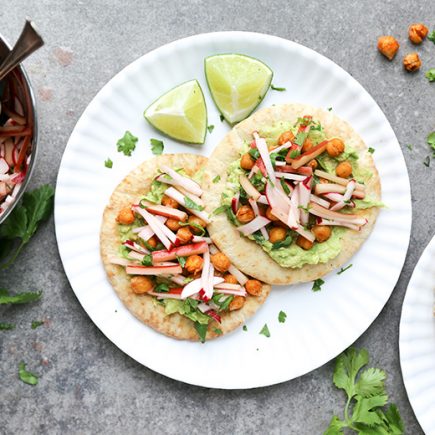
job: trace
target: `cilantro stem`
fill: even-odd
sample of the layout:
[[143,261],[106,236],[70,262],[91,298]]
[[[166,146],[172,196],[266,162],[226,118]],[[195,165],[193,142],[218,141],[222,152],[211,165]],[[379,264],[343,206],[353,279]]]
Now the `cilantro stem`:
[[351,401],[352,397],[348,397],[347,403],[346,403],[344,411],[344,419],[347,425],[349,426],[353,423],[352,422],[349,418],[349,408]]
[[3,270],[8,268],[16,259],[19,255],[23,247],[25,246],[26,242],[22,241],[21,242],[20,244],[15,251],[9,258],[6,262],[0,265],[0,270]]

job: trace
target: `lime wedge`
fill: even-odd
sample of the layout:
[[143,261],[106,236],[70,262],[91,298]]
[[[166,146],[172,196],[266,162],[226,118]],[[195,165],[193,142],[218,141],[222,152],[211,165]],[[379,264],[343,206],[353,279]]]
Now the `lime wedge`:
[[205,139],[207,124],[207,113],[206,106],[202,90],[197,80],[191,80],[180,85],[167,92],[159,98],[146,109],[144,113],[145,119],[154,127],[171,138],[185,142],[197,144],[203,144]]
[[208,57],[205,60],[205,73],[207,82],[213,99],[218,109],[224,117],[230,124],[234,124],[248,117],[262,101],[269,88],[273,75],[272,70],[262,62],[254,58],[238,54],[221,54]]

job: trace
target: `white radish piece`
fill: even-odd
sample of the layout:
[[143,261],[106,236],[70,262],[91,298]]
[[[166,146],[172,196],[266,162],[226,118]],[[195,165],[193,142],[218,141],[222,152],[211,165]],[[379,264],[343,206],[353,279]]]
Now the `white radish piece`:
[[[258,206],[256,202],[256,201],[251,198],[248,200],[254,212],[255,216],[260,216],[260,214]],[[265,227],[259,228],[262,235],[265,240],[269,240],[269,236],[267,231]]]
[[166,226],[157,219],[152,215],[145,210],[139,207],[133,207],[132,210],[141,215],[150,226],[153,231],[158,238],[169,251],[172,245],[171,240],[167,237],[163,228]]
[[183,176],[177,172],[166,165],[161,165],[160,168],[163,172],[167,173],[177,184],[184,188],[189,192],[200,197],[203,193],[203,191],[200,187],[198,183],[187,177]]
[[276,184],[276,179],[275,174],[272,163],[270,157],[268,148],[265,140],[259,136],[257,132],[254,132],[253,134],[257,148],[259,152],[265,166],[267,173],[272,184]]
[[186,206],[185,198],[184,195],[179,192],[179,191],[172,187],[169,187],[165,192],[166,195],[173,199],[178,203],[189,210],[190,212],[198,217],[199,217],[207,223],[210,223],[209,215],[205,212],[192,209]]
[[[318,169],[314,170],[314,174],[321,178],[331,181],[334,183],[339,184],[345,186],[352,180],[340,177]],[[356,185],[356,189],[359,190],[365,191],[365,187],[363,184],[357,183]]]
[[246,191],[247,195],[257,201],[261,194],[258,190],[254,187],[246,176],[242,174],[243,175],[240,175],[239,181],[244,190]]
[[282,172],[275,172],[276,177],[280,178],[284,178],[290,180],[299,181],[303,181],[307,178],[306,176],[292,173]]
[[255,218],[250,222],[244,225],[237,227],[238,232],[239,231],[246,236],[252,234],[272,221],[262,216],[258,216]]

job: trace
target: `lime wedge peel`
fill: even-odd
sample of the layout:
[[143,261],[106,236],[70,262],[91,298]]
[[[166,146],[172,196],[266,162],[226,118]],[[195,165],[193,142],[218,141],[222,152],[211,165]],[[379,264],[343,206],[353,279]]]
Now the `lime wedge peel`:
[[188,143],[197,144],[203,144],[205,140],[207,128],[207,111],[204,96],[200,85],[197,80],[191,80],[175,87],[164,94],[155,101],[145,110],[144,115],[145,119],[155,128],[164,134],[176,140]]
[[273,76],[272,70],[265,64],[257,59],[245,55],[237,54],[218,54],[206,58],[204,62],[206,79],[212,97],[218,109],[225,119],[232,125],[248,117],[262,101],[270,87]]

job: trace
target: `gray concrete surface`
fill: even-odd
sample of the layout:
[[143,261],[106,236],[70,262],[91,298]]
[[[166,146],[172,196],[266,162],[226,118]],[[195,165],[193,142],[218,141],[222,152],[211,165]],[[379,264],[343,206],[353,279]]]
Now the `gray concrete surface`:
[[[411,75],[403,72],[400,59],[388,64],[375,49],[378,34],[394,33],[402,43],[401,54],[414,49],[406,40],[407,26],[416,20],[435,27],[435,2],[428,0],[407,2],[395,1],[256,1],[152,1],[2,0],[0,7],[0,32],[14,42],[27,15],[34,19],[46,41],[46,47],[25,63],[39,97],[40,132],[40,156],[32,184],[54,183],[62,154],[69,136],[79,116],[98,90],[120,69],[141,55],[167,42],[196,33],[221,30],[250,30],[278,35],[301,43],[329,57],[350,72],[373,96],[387,115],[401,143],[412,182],[414,221],[408,258],[394,293],[379,317],[355,345],[369,348],[373,364],[388,371],[388,389],[392,400],[398,404],[409,434],[421,433],[408,401],[400,372],[398,348],[398,329],[402,302],[408,281],[419,256],[434,232],[434,211],[435,159],[429,169],[421,162],[429,153],[425,140],[427,133],[435,129],[435,83],[431,84],[419,73]],[[272,387],[247,391],[214,391],[178,383],[146,369],[125,355],[103,336],[86,315],[76,299],[65,276],[57,250],[52,220],[39,231],[13,268],[0,275],[0,286],[15,290],[44,289],[44,297],[38,304],[0,310],[1,319],[19,323],[17,330],[0,334],[0,434],[117,433],[174,434],[219,433],[321,434],[332,415],[342,409],[344,398],[332,385],[332,362],[298,379]],[[17,380],[17,365],[23,358],[30,369],[42,375],[39,385],[33,388]],[[418,48],[425,67],[435,67],[435,45],[428,42]],[[46,326],[31,331],[30,322],[36,319],[48,319]],[[407,149],[406,144],[414,144],[413,152]]]

